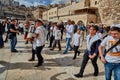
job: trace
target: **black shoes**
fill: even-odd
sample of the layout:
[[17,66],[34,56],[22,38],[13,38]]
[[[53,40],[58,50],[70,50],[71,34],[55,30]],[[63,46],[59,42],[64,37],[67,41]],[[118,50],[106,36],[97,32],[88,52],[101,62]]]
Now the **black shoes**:
[[34,61],[36,60],[32,58],[27,61]]
[[77,57],[73,57],[73,60],[77,59],[75,58]]
[[98,76],[98,73],[94,73],[93,76]]
[[38,64],[33,67],[38,67],[42,65],[42,63]]
[[84,75],[80,75],[79,73],[74,75],[74,76],[78,78],[82,78],[83,76]]
[[51,48],[51,46],[48,46],[48,48]]
[[15,49],[14,51],[10,51],[13,52],[17,52],[19,51]]
[[38,64],[33,67],[38,67],[42,65],[44,61],[43,60],[39,62],[38,63]]
[[[74,76],[78,78],[82,78],[84,76],[79,73],[74,75]],[[95,73],[92,75],[97,76],[98,76],[98,73]]]
[[55,49],[52,48],[49,50],[53,51]]

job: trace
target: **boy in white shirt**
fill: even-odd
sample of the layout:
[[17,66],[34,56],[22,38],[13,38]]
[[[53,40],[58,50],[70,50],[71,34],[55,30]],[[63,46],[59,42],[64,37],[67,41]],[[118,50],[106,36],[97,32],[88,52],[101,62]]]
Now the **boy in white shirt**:
[[44,59],[41,54],[41,52],[43,48],[45,45],[46,31],[44,27],[43,28],[43,24],[42,20],[38,19],[35,24],[35,29],[36,27],[35,32],[35,36],[34,34],[35,41],[35,45],[32,46],[35,47],[35,54],[37,55],[38,61],[38,63],[33,67],[37,67],[41,66],[44,61],[43,62]]
[[61,38],[61,32],[58,26],[54,27],[57,29],[54,31],[55,39],[53,45],[53,47],[49,50],[54,50],[54,49],[57,43],[58,45],[59,51],[61,51],[61,46],[60,42]]
[[79,46],[82,46],[82,38],[80,34],[80,30],[78,29],[76,33],[74,34],[73,38],[74,50],[74,54],[75,52],[73,59],[76,59],[77,54],[77,52],[79,57],[80,51],[78,51]]

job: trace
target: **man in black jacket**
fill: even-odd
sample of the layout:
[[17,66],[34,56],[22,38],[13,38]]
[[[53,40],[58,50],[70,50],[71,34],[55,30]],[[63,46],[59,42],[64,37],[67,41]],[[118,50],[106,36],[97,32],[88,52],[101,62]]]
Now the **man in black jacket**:
[[80,71],[78,74],[75,74],[75,77],[83,77],[83,73],[87,63],[89,59],[90,59],[94,68],[94,74],[92,75],[97,76],[98,76],[98,72],[99,72],[97,63],[98,53],[98,46],[100,45],[101,41],[99,36],[97,35],[99,34],[96,34],[98,30],[98,27],[96,26],[91,26],[89,34],[87,37],[87,47],[84,54],[82,63]]

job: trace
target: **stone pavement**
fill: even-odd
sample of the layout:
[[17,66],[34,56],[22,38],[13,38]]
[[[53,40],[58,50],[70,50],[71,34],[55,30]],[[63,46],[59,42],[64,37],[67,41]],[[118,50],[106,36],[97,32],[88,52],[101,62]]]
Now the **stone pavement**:
[[[62,47],[62,51],[58,51],[56,48],[54,51],[50,51],[47,47],[48,46],[48,42],[46,42],[46,45],[43,51],[42,50],[42,54],[44,57],[45,58],[44,63],[43,65],[37,68],[33,67],[37,62],[37,60],[32,62],[29,62],[28,60],[31,56],[31,45],[30,43],[26,45],[24,43],[26,42],[23,40],[23,36],[19,35],[21,36],[18,36],[18,42],[16,48],[16,49],[20,51],[17,53],[11,53],[9,47],[10,49],[10,42],[6,43],[5,42],[5,47],[2,49],[0,49],[0,80],[105,80],[104,75],[104,67],[102,63],[101,63],[99,59],[98,58],[99,72],[100,72],[98,77],[94,77],[93,74],[93,68],[91,62],[88,62],[88,63],[85,69],[84,76],[83,78],[77,78],[73,76],[74,74],[78,73],[81,65],[83,53],[82,52],[79,57],[78,55],[76,60],[72,60],[73,54],[74,56],[73,51],[71,51],[67,54],[62,54],[64,50],[65,46],[65,41],[62,41],[61,43]],[[84,41],[82,49],[86,48],[85,47],[85,43]]]

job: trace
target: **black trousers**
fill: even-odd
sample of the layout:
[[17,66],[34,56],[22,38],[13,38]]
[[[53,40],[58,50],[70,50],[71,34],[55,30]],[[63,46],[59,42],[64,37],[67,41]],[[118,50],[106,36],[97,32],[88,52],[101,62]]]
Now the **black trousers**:
[[48,32],[46,37],[48,38],[46,38],[48,42],[50,39],[50,32]]
[[[79,74],[82,75],[83,75],[83,73],[87,63],[88,63],[89,57],[89,55],[85,53],[83,57],[83,59],[81,67]],[[96,56],[92,59],[91,60],[92,64],[94,68],[94,74],[98,74],[99,71],[98,70],[97,60],[98,56]]]
[[4,41],[7,42],[8,38],[8,36],[9,32],[7,32],[6,36]]
[[51,48],[54,40],[54,36],[51,36],[50,39],[50,43],[49,45]]
[[43,58],[41,54],[41,52],[44,46],[38,46],[40,47],[36,47],[35,53],[36,53],[38,60],[38,64],[44,63],[43,62]]
[[35,51],[32,47],[32,58],[34,61],[35,57]]
[[57,43],[58,45],[59,50],[61,50],[61,47],[60,40],[54,40],[53,46],[53,50],[56,46]]
[[63,38],[63,31],[61,31],[61,41]]
[[77,53],[81,53],[78,51],[79,46],[75,46],[74,44],[74,57],[72,58],[76,59]]

